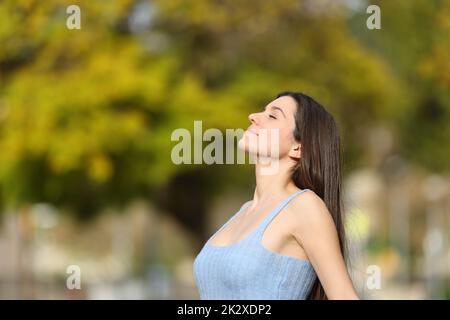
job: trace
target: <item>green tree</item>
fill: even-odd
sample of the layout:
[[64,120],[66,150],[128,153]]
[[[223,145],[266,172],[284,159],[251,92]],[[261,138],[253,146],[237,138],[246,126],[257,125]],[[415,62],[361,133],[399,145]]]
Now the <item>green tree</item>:
[[[60,206],[70,206],[81,216],[90,216],[105,204],[120,205],[139,195],[160,198],[165,191],[177,194],[179,177],[190,177],[189,191],[202,190],[208,194],[237,181],[245,182],[251,169],[247,166],[216,166],[213,171],[209,166],[175,166],[170,159],[172,131],[177,128],[192,128],[194,120],[203,120],[203,127],[230,128],[247,127],[247,113],[263,108],[279,91],[290,90],[303,91],[323,103],[337,118],[341,127],[346,158],[354,166],[364,163],[366,146],[364,135],[372,124],[391,118],[401,100],[401,84],[383,57],[356,39],[347,26],[349,9],[340,3],[324,6],[317,2],[284,0],[274,2],[248,1],[243,2],[194,0],[180,1],[79,1],[82,17],[82,30],[69,30],[65,27],[67,2],[63,1],[6,0],[0,3],[1,82],[0,95],[0,188],[4,205],[15,208],[22,204],[38,201],[48,201]],[[177,201],[178,213],[186,209],[182,201]],[[424,70],[434,70],[432,61]],[[204,211],[205,205],[197,208]]]

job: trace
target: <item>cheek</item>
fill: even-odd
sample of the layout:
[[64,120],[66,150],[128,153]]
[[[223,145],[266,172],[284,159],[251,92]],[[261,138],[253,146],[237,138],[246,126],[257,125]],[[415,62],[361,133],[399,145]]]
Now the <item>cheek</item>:
[[284,131],[280,131],[280,135],[278,139],[279,143],[279,149],[280,155],[286,154],[289,152],[293,142],[293,137],[291,133],[286,130],[282,130]]
[[287,130],[279,130],[272,131],[268,131],[267,135],[260,135],[258,143],[261,150],[265,150],[269,154],[274,155],[274,152],[270,151],[277,149],[279,156],[284,156],[289,152],[292,145],[293,139],[292,134]]

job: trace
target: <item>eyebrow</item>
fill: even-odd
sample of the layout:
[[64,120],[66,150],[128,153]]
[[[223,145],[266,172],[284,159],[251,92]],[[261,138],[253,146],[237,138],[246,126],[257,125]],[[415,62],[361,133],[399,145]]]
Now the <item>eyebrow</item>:
[[271,109],[279,110],[283,115],[286,119],[287,118],[283,110],[280,108],[276,106],[270,106]]

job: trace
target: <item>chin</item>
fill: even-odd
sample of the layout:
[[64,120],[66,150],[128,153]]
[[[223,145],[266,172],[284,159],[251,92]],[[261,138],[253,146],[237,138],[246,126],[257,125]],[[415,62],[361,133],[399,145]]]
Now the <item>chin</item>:
[[238,142],[238,148],[246,153],[256,155],[258,151],[258,148],[257,143],[250,141],[249,142],[250,139],[244,135]]
[[[238,148],[252,156],[260,157],[265,158],[269,157],[270,159],[272,156],[272,151],[269,146],[265,145],[260,146],[259,147],[257,142],[253,142],[250,140],[245,138],[245,136],[240,140],[238,142]],[[279,159],[279,157],[274,157],[275,159]]]

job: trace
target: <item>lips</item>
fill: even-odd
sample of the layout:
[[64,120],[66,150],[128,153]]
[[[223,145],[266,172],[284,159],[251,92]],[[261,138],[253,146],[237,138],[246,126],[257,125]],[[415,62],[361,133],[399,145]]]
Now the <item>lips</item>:
[[246,130],[246,132],[256,135],[258,135],[258,133],[254,130],[250,128]]

